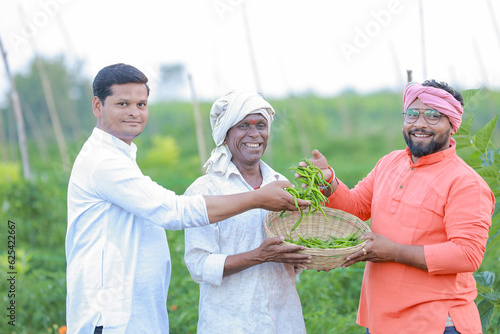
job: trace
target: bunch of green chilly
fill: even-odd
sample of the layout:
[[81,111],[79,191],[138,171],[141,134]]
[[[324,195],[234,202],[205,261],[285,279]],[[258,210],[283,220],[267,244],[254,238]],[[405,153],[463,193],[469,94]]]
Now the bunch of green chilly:
[[[300,182],[304,183],[306,186],[289,187],[285,189],[289,193],[294,196],[295,204],[300,213],[299,219],[291,230],[292,231],[296,229],[302,221],[304,212],[300,208],[297,203],[297,199],[309,200],[311,204],[308,208],[308,212],[306,219],[312,214],[320,210],[328,221],[328,219],[322,207],[322,203],[327,202],[328,198],[321,193],[321,189],[325,189],[332,186],[324,179],[324,175],[322,171],[306,158],[305,161],[307,165],[303,166],[289,168],[300,176]],[[284,214],[285,210],[282,211],[280,217]]]
[[359,230],[347,236],[342,238],[338,238],[331,236],[326,237],[326,239],[322,239],[318,237],[310,238],[312,237],[306,238],[297,234],[298,240],[294,240],[289,236],[284,241],[311,248],[322,249],[328,249],[343,248],[352,247],[357,245],[361,243],[360,236],[356,236]]

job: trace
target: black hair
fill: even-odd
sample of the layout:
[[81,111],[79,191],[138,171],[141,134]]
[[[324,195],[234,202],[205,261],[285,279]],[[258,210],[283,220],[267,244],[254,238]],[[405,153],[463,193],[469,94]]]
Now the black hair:
[[96,98],[97,96],[103,105],[105,100],[105,99],[112,94],[111,86],[115,84],[142,83],[146,86],[148,97],[149,95],[149,86],[147,85],[148,79],[145,74],[133,66],[122,63],[110,65],[101,69],[96,76],[93,83],[93,93]]
[[428,86],[445,90],[446,91],[452,95],[456,100],[460,102],[463,107],[464,105],[463,99],[461,94],[446,83],[444,82],[437,82],[436,80],[432,79],[431,80],[427,80],[422,83],[422,86]]

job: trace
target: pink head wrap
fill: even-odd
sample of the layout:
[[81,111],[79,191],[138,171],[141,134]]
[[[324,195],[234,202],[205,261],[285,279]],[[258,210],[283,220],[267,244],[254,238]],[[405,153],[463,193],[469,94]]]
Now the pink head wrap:
[[407,84],[404,93],[404,110],[406,111],[410,105],[412,103],[418,98],[425,104],[435,109],[448,117],[455,132],[459,129],[462,120],[463,108],[460,102],[453,97],[450,93],[442,89],[427,86],[423,86],[416,82],[411,82]]

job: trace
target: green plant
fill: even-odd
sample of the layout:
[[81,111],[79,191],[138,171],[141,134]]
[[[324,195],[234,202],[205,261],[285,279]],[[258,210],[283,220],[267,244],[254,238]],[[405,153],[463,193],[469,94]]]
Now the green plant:
[[296,284],[297,290],[301,300],[307,332],[311,334],[350,333],[363,333],[366,331],[356,324],[356,319],[364,267],[364,263],[358,263],[346,269],[337,268],[329,272],[317,272],[313,270],[309,270],[303,271],[297,279]]
[[[474,121],[474,114],[471,113],[462,125],[454,137],[457,142],[457,149],[459,149],[461,157],[488,183],[494,194],[497,203],[492,218],[492,225],[489,232],[489,237],[487,243],[487,249],[483,263],[483,267],[488,265],[490,262],[488,258],[491,253],[495,254],[495,250],[493,246],[500,240],[500,209],[498,203],[500,196],[500,152],[492,143],[492,138],[498,118],[498,114],[474,135],[471,132],[471,126]],[[479,296],[477,300],[478,308],[480,313],[483,332],[492,331],[498,329],[500,325],[500,291],[495,284],[495,273],[488,271],[483,271],[475,275]],[[468,104],[480,90],[470,90],[463,93],[466,111]],[[492,266],[498,272],[498,257],[492,256]]]
[[21,168],[19,163],[1,162],[0,163],[0,185],[2,184],[19,181],[20,179],[21,171],[20,173]]
[[[326,215],[322,208],[322,203],[328,202],[328,198],[321,192],[322,188],[331,187],[331,186],[324,178],[323,172],[306,158],[304,160],[307,165],[305,166],[291,167],[290,169],[300,176],[300,179],[295,183],[301,183],[306,186],[297,185],[293,187],[287,187],[285,190],[294,196],[295,205],[300,212],[300,216],[296,224],[292,228],[290,232],[294,231],[302,221],[303,215],[303,210],[297,205],[297,199],[309,200],[311,203],[306,219],[307,220],[309,216],[319,210],[321,211],[324,217],[328,220]],[[286,210],[283,210],[280,216],[283,216]]]
[[58,185],[51,181],[21,181],[4,184],[0,189],[0,219],[3,223],[10,219],[16,223],[16,247],[29,248],[37,247],[44,248],[50,248],[60,254],[64,254],[64,241],[66,230],[66,189],[67,185]]

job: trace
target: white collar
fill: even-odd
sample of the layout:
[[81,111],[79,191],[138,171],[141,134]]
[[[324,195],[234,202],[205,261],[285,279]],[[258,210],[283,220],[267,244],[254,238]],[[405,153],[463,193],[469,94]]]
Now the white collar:
[[105,143],[117,148],[124,152],[128,156],[135,161],[136,159],[137,147],[133,142],[129,145],[120,139],[101,129],[94,127],[91,137],[93,140]]

